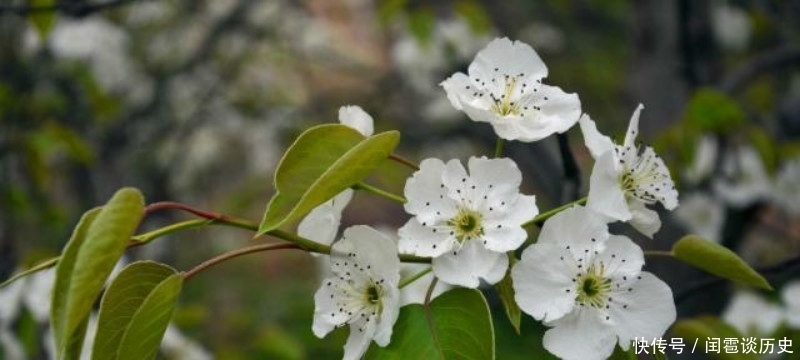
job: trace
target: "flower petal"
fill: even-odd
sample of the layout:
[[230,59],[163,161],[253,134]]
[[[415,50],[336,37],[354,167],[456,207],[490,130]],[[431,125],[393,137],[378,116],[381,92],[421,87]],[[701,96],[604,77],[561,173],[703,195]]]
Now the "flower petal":
[[438,257],[433,258],[432,262],[434,274],[441,280],[449,284],[473,288],[479,287],[481,277],[487,282],[493,284],[501,279],[494,278],[497,267],[502,267],[504,271],[508,265],[508,259],[506,253],[498,253],[485,249],[481,243],[477,241],[471,240],[464,243],[461,249],[455,252],[449,252]]
[[395,287],[386,287],[383,300],[383,312],[377,320],[376,331],[373,337],[376,343],[380,346],[384,347],[389,344],[392,334],[393,327],[399,315],[400,301],[400,297],[399,290]]
[[471,77],[477,76],[487,80],[497,71],[505,74],[514,75],[522,74],[526,77],[536,79],[540,79],[546,77],[548,73],[547,67],[535,51],[528,45],[522,42],[518,41],[513,42],[507,38],[500,38],[492,41],[483,49],[477,54],[473,62],[469,66],[468,71]]
[[522,180],[522,174],[514,161],[508,158],[490,159],[483,157],[471,157],[468,162],[469,173],[475,184],[480,187],[488,189],[486,195],[490,197],[495,197],[500,194],[511,193],[517,193]]
[[347,313],[339,311],[337,303],[341,303],[341,294],[336,290],[337,286],[335,283],[340,280],[334,277],[323,280],[323,285],[317,291],[314,296],[315,302],[315,308],[312,326],[313,333],[321,339],[336,327],[346,322],[349,317]]
[[455,244],[455,238],[451,236],[445,231],[440,231],[436,228],[421,225],[416,218],[412,218],[402,227],[398,231],[399,236],[398,247],[400,253],[407,254],[430,257],[436,257],[452,250]]
[[512,269],[511,273],[515,295],[515,300],[523,311],[538,320],[551,321],[558,319],[570,312],[574,307],[576,295],[575,286],[572,280],[578,273],[577,265],[568,250],[553,243],[535,243],[524,251],[521,259]]
[[626,148],[630,147],[633,148],[635,147],[635,141],[638,134],[640,112],[645,108],[642,104],[639,104],[632,115],[630,120],[628,129],[626,133],[625,140],[623,146]]
[[360,107],[358,106],[342,106],[339,110],[339,122],[353,128],[365,136],[371,136],[374,132],[374,124],[373,118]]
[[443,174],[445,170],[445,165],[440,159],[430,158],[422,161],[420,165],[420,170],[415,172],[405,185],[404,192],[407,201],[403,208],[409,213],[417,216],[418,221],[432,224],[438,219],[448,219],[455,215],[456,211],[455,202],[447,195],[447,190],[443,185]]
[[603,264],[606,276],[624,284],[635,279],[639,275],[644,264],[644,258],[642,249],[629,238],[625,236],[615,235],[611,235],[605,244],[605,249],[595,259],[595,263],[599,262]]
[[332,243],[336,236],[340,225],[342,212],[343,208],[348,204],[353,194],[353,190],[347,189],[337,195],[332,199],[316,207],[302,220],[298,226],[298,235],[322,244],[329,245]]
[[588,114],[583,114],[580,119],[579,122],[580,127],[583,134],[585,144],[594,159],[598,159],[603,154],[614,149],[615,145],[609,137],[602,134],[597,130],[596,123],[590,118]]
[[660,229],[661,223],[658,213],[655,211],[647,208],[643,202],[637,199],[632,199],[628,201],[628,205],[632,214],[632,217],[629,221],[632,226],[644,235],[650,238]]
[[546,332],[543,339],[543,345],[548,351],[565,360],[583,360],[606,359],[611,355],[616,344],[615,334],[605,325],[600,321],[595,309],[588,307],[579,307],[576,311],[552,323],[554,327]]
[[375,321],[370,321],[360,320],[350,325],[350,333],[344,347],[344,351],[343,360],[357,360],[361,358],[369,346],[376,327]]
[[547,243],[570,250],[570,252],[575,260],[582,259],[588,263],[592,260],[586,257],[586,253],[592,257],[597,252],[602,251],[609,236],[607,224],[601,217],[589,209],[581,206],[574,206],[560,212],[547,220],[542,227],[538,240],[539,244]]
[[593,167],[590,177],[590,187],[588,196],[587,207],[603,215],[616,220],[627,221],[631,219],[632,215],[629,209],[623,192],[621,188],[620,180],[614,152],[606,152],[597,159]]
[[331,254],[331,259],[334,260],[338,257],[345,259],[352,259],[360,264],[362,268],[365,267],[373,274],[383,279],[391,286],[396,286],[399,281],[399,276],[400,262],[394,241],[385,236],[379,231],[364,225],[357,225],[347,228],[344,232],[341,240],[336,242],[332,247]]
[[668,285],[649,272],[642,272],[639,279],[628,288],[612,291],[613,300],[609,311],[609,315],[614,325],[614,331],[619,339],[619,344],[623,349],[627,349],[635,337],[651,339],[661,337],[669,327],[676,320],[676,310],[671,290]]
[[462,102],[469,102],[475,92],[474,86],[466,75],[460,72],[453,75],[444,81],[440,83],[447,95],[448,99],[454,108],[458,110],[462,110]]

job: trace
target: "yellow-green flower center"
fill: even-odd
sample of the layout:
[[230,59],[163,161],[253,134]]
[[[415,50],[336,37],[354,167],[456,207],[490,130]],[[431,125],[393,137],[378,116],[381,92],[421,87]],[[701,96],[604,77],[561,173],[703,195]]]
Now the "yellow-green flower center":
[[448,224],[453,231],[453,234],[459,242],[461,242],[482,236],[484,232],[482,224],[482,215],[478,212],[470,209],[460,208],[456,216],[449,220]]
[[592,266],[583,274],[577,279],[577,297],[576,301],[580,304],[587,305],[599,308],[605,306],[608,292],[611,290],[612,280],[604,277],[604,268],[602,264],[599,268]]

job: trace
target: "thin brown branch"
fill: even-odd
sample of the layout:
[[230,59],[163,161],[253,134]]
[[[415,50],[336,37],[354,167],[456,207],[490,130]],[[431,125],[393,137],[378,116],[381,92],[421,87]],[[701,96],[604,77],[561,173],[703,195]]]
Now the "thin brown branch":
[[302,250],[302,248],[296,244],[286,243],[280,244],[264,244],[247,247],[226,253],[205,261],[183,274],[184,280],[185,282],[199,273],[211,267],[231,259],[252,253],[284,249],[295,249]]

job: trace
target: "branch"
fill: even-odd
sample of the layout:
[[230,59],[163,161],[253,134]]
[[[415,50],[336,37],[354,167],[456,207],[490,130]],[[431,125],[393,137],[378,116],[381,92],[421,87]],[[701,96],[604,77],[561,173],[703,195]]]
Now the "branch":
[[796,47],[784,47],[760,54],[752,60],[741,66],[723,81],[721,85],[722,90],[728,93],[734,93],[740,90],[746,85],[765,72],[772,71],[776,71],[784,67],[795,66],[800,65],[800,48]]
[[274,250],[285,249],[303,249],[299,246],[288,242],[283,244],[269,244],[252,246],[232,251],[218,256],[203,262],[190,270],[184,273],[184,281],[187,281],[194,276],[210,267],[217,265],[223,262],[234,258],[252,253]]

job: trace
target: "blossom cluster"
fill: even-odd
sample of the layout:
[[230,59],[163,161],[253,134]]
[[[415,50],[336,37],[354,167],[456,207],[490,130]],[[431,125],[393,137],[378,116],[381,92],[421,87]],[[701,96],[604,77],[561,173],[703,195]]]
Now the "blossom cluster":
[[[344,359],[360,359],[373,339],[380,347],[388,345],[406,287],[400,290],[401,254],[430,258],[433,277],[450,286],[473,288],[498,283],[510,272],[517,302],[522,311],[549,327],[542,342],[548,351],[564,359],[599,359],[608,357],[617,345],[627,350],[635,338],[659,338],[677,317],[671,289],[653,274],[642,270],[644,258],[642,249],[628,237],[609,233],[608,223],[624,221],[651,239],[660,227],[660,219],[653,207],[657,204],[670,211],[678,206],[678,195],[666,165],[651,147],[636,145],[641,105],[634,111],[624,141],[619,145],[598,131],[596,123],[582,111],[578,95],[542,82],[549,72],[544,63],[529,45],[504,38],[491,41],[475,58],[465,73],[457,73],[440,83],[453,107],[474,121],[490,123],[500,140],[533,142],[567,131],[579,122],[588,149],[595,161],[586,206],[575,205],[548,217],[536,239],[530,239],[526,226],[535,223],[539,211],[535,196],[521,194],[522,174],[512,158],[471,157],[465,165],[458,160],[424,159],[405,184],[405,210],[411,217],[392,235],[361,225],[346,228],[337,242],[342,213],[353,195],[349,189],[313,210],[299,225],[299,235],[332,246],[328,261],[331,268],[315,296],[314,333],[321,338],[335,328],[349,325],[351,331],[344,350]],[[372,134],[372,117],[355,105],[341,108],[338,120],[368,136]],[[531,241],[516,263],[508,257]],[[421,295],[408,295],[421,302]]]

